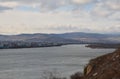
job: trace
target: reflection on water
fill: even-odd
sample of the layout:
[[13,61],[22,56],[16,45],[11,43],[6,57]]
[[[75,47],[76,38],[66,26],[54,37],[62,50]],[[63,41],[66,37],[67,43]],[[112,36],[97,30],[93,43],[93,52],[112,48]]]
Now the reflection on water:
[[84,47],[84,45],[67,45],[65,46],[59,47],[55,47],[39,48],[21,49],[8,49],[0,50],[0,79],[40,79],[40,76],[43,71],[47,70],[56,69],[62,73],[62,75],[67,76],[73,73],[78,71],[82,71],[87,62],[92,58],[108,53],[114,51],[114,49],[92,49]]

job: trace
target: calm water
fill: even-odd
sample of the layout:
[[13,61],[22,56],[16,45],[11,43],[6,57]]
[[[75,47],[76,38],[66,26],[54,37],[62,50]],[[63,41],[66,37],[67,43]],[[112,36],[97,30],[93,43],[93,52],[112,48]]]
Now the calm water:
[[70,75],[75,72],[80,71],[82,71],[84,67],[89,60],[89,59],[108,53],[114,51],[114,49],[92,49],[84,47],[86,45],[65,45],[67,46],[57,47],[39,48],[21,49],[8,49],[0,50],[0,79],[40,79],[40,75],[44,72],[42,71],[50,70],[50,71],[55,69],[60,72],[61,72],[62,75],[66,76]]

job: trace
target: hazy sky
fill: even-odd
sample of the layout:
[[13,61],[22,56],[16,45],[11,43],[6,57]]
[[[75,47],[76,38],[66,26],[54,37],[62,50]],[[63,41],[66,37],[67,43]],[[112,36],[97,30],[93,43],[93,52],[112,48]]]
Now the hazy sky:
[[0,34],[9,34],[28,33],[54,33],[73,32],[89,32],[108,33],[120,33],[120,0],[0,0]]

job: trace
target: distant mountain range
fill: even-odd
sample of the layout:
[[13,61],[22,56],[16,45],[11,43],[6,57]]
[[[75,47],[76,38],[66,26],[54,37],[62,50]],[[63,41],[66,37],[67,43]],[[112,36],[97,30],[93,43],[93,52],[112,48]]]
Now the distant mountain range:
[[18,41],[33,42],[46,42],[61,43],[120,43],[120,34],[107,34],[91,33],[75,32],[70,33],[56,34],[44,34],[40,33],[32,34],[27,34],[11,35],[0,35],[0,41]]

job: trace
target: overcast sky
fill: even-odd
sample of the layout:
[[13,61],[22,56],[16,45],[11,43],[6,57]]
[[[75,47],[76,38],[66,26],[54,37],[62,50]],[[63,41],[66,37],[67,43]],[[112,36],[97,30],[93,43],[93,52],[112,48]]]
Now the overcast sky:
[[0,0],[0,34],[10,34],[29,33],[55,33],[74,32],[88,32],[107,33],[120,33],[120,0]]

